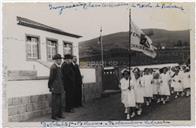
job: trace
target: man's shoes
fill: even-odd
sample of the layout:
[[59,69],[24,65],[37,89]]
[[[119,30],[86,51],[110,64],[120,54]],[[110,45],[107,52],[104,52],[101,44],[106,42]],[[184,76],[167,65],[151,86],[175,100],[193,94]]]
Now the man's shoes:
[[77,104],[79,105],[75,105],[75,108],[83,107],[83,105],[81,104]]
[[66,110],[65,111],[65,112],[72,113],[74,113],[74,110],[72,109],[68,109]]
[[64,111],[70,113],[72,111],[70,110],[66,110]]
[[62,114],[61,116],[58,116],[58,118],[64,119],[65,118]]
[[70,113],[74,113],[75,112],[73,108],[72,110],[71,108]]
[[55,117],[52,117],[53,120],[59,121],[59,119]]

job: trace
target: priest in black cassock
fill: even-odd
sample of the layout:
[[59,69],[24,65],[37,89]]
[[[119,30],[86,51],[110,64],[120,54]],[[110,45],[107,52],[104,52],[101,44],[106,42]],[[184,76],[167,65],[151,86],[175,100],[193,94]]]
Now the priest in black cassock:
[[75,56],[73,56],[73,63],[72,61],[73,68],[75,72],[75,81],[76,79],[75,84],[76,84],[75,87],[75,92],[74,96],[75,100],[75,105],[74,103],[75,107],[81,107],[82,105],[82,78],[81,73],[79,67],[79,65],[77,63],[77,57]]
[[61,68],[62,70],[63,81],[65,92],[65,100],[66,106],[65,111],[68,112],[72,112],[70,113],[74,112],[73,109],[75,106],[75,89],[76,81],[75,77],[76,79],[75,71],[72,64],[72,55],[67,54],[69,55],[64,55],[64,63],[63,63]]

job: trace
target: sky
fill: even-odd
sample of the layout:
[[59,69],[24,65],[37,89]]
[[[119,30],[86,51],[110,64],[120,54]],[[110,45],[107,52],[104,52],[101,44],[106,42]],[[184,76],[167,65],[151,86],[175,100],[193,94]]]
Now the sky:
[[[9,17],[19,16],[27,18],[62,30],[68,32],[81,35],[84,38],[81,38],[82,41],[94,38],[100,36],[100,26],[103,30],[102,35],[105,35],[113,33],[120,32],[128,31],[129,27],[129,8],[131,7],[131,18],[136,25],[141,29],[146,28],[154,28],[170,30],[180,30],[191,29],[190,18],[192,14],[191,3],[173,3],[171,4],[183,8],[183,10],[175,8],[167,8],[163,9],[159,8],[155,8],[156,3],[150,3],[151,7],[153,8],[145,7],[140,8],[141,4],[136,7],[132,7],[129,5],[125,5],[114,7],[116,6],[108,7],[92,7],[90,6],[85,9],[81,7],[69,8],[64,9],[60,15],[59,9],[54,9],[56,7],[64,7],[68,5],[73,5],[73,3],[68,4],[64,3],[8,3],[3,5],[3,10],[4,18]],[[92,3],[89,5],[96,5],[96,3]],[[143,3],[147,6],[149,3]],[[113,5],[119,5],[117,3]],[[137,3],[133,4],[137,6]],[[50,9],[51,6],[53,9]]]

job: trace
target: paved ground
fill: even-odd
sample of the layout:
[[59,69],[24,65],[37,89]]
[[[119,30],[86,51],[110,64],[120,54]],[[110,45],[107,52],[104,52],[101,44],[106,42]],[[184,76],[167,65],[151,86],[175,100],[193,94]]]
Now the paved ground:
[[[66,118],[61,121],[93,121],[114,120],[125,120],[124,109],[124,108],[120,101],[120,94],[118,93],[119,94],[115,94],[98,99],[90,103],[84,105],[84,107],[79,108],[75,109],[75,113],[64,113],[65,117]],[[137,116],[132,120],[190,120],[190,97],[181,97],[177,99],[175,99],[172,97],[170,102],[164,105],[162,104],[153,104],[149,107],[144,107],[144,110],[142,115],[141,116]],[[27,121],[33,122],[42,121],[53,121],[50,119],[50,115],[45,115],[47,116],[31,119]]]

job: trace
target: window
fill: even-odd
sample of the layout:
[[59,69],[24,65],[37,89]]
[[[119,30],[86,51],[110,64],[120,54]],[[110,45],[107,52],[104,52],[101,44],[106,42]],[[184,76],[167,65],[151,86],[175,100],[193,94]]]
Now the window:
[[27,43],[26,47],[27,59],[31,59],[34,60],[39,59],[39,38],[40,37],[32,36],[27,35],[26,38],[26,43]]
[[64,55],[67,54],[71,54],[72,55],[73,48],[72,43],[64,42],[63,43],[63,51]]
[[57,40],[47,39],[47,56],[48,60],[52,60],[52,58],[56,53],[57,55]]

